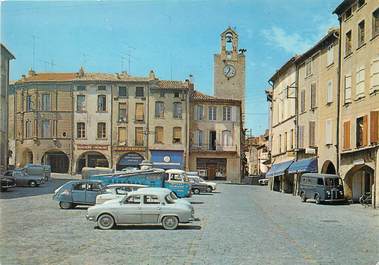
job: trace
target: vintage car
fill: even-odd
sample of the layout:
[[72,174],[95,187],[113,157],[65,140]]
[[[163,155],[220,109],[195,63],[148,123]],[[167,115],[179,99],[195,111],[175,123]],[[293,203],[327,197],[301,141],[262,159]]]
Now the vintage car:
[[131,192],[121,200],[111,200],[99,205],[96,205],[88,208],[86,218],[90,221],[97,222],[98,227],[101,229],[110,229],[117,225],[142,224],[162,224],[163,228],[170,230],[176,229],[179,223],[188,223],[194,220],[194,210],[186,204],[178,203],[171,199],[170,191],[163,191],[163,189],[157,188],[151,189],[141,189]]
[[1,186],[1,192],[6,191],[10,188],[16,187],[16,183],[14,178],[2,176],[0,176]]
[[43,177],[45,181],[48,181],[50,177],[51,173],[51,169],[50,165],[32,164],[26,164],[23,169],[26,174],[35,176],[39,176]]
[[208,185],[207,186],[207,192],[211,192],[215,190],[216,190],[217,184],[214,182],[206,181],[202,178],[199,176],[197,172],[188,172],[186,173],[189,179],[190,178],[197,179],[199,183]]
[[268,179],[266,178],[262,178],[264,179],[260,179],[259,178],[258,183],[263,186],[264,185],[268,185]]
[[198,194],[206,192],[211,192],[212,190],[207,184],[200,182],[199,177],[189,176],[188,177],[189,181],[191,185],[191,189],[194,194]]
[[56,189],[52,199],[59,202],[60,208],[64,209],[68,209],[73,208],[78,205],[95,205],[97,196],[105,191],[105,187],[100,181],[92,180],[77,180],[73,181],[70,181],[66,183],[57,189]]
[[21,186],[36,187],[44,183],[44,177],[40,175],[30,175],[26,173],[24,169],[17,169],[13,170],[5,171],[4,175],[5,177],[12,178],[16,181],[16,186]]
[[146,185],[132,184],[126,184],[120,183],[118,184],[111,184],[106,186],[103,194],[101,194],[97,195],[96,200],[96,204],[100,204],[105,202],[106,201],[114,199],[120,199],[120,200],[126,196],[129,192],[137,190],[141,188],[143,188],[147,187]]

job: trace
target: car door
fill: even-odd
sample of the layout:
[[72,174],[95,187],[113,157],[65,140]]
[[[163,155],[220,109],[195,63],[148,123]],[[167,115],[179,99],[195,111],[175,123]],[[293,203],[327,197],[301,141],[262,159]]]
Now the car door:
[[159,200],[158,196],[154,195],[145,195],[142,197],[144,197],[141,211],[142,217],[142,223],[147,224],[153,224],[158,223],[158,218],[160,214],[161,206],[160,200]]
[[123,224],[141,224],[142,222],[141,205],[141,195],[131,195],[124,200],[120,202],[120,206],[117,210],[118,223]]
[[96,202],[96,196],[101,193],[101,187],[100,183],[87,183],[86,188],[85,198],[85,202],[88,204],[94,205]]
[[72,195],[73,203],[84,203],[85,205],[86,199],[86,189],[87,183],[85,182],[81,182],[73,185],[72,191]]

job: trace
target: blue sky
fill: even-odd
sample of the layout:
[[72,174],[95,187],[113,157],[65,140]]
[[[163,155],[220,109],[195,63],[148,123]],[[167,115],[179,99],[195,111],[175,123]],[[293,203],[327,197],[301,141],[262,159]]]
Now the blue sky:
[[[259,0],[237,1],[155,1],[118,1],[32,2],[11,1],[1,2],[1,40],[17,57],[11,64],[11,80],[19,79],[33,64],[36,71],[48,71],[69,72],[78,71],[82,64],[87,71],[100,72],[118,72],[129,69],[128,55],[130,55],[130,74],[146,76],[151,68],[160,79],[184,80],[192,73],[196,90],[213,95],[213,54],[218,53],[220,42],[220,33],[229,26],[235,27],[239,35],[239,48],[247,48],[246,59],[246,127],[252,129],[253,134],[262,134],[267,127],[267,105],[264,91],[269,86],[267,81],[284,62],[294,54],[303,52],[323,36],[329,27],[338,25],[337,17],[331,13],[342,0]],[[33,38],[35,45],[35,54],[33,63]]]

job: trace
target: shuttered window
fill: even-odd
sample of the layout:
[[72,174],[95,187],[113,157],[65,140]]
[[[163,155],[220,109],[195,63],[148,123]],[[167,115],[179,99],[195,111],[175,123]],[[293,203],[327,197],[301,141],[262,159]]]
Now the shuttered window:
[[371,65],[371,72],[370,76],[371,82],[370,89],[370,93],[374,93],[375,91],[379,91],[379,56],[377,56],[373,61]]
[[351,101],[351,75],[347,75],[345,76],[344,91],[344,103],[347,104],[345,103],[350,103]]
[[357,118],[356,123],[356,147],[362,147],[367,146],[368,142],[368,117],[366,114],[365,116]]
[[317,97],[316,90],[316,83],[312,83],[314,84],[311,84],[311,109],[317,108],[316,107],[317,102],[316,95]]
[[357,69],[356,80],[356,98],[360,98],[364,96],[365,90],[365,71],[364,67],[360,67]]
[[330,145],[333,144],[332,139],[332,132],[333,134],[332,125],[332,121],[333,120],[329,119],[325,121],[325,143],[326,145]]
[[208,118],[210,121],[214,121],[217,120],[217,107],[215,106],[209,106],[208,111]]
[[143,128],[141,127],[135,127],[135,145],[138,146],[142,146],[144,145],[144,141]]
[[330,79],[327,83],[327,103],[332,103],[333,101],[333,81],[331,80]]
[[379,141],[379,111],[371,111],[370,114],[370,143],[373,144],[377,144]]
[[344,121],[343,128],[343,133],[344,137],[343,142],[343,149],[350,149],[350,121],[346,121],[345,123]]
[[163,142],[163,127],[159,126],[155,127],[155,143],[160,144],[164,143]]
[[181,143],[181,136],[182,132],[181,131],[181,127],[174,127],[173,130],[173,143]]
[[195,105],[194,110],[195,121],[196,120],[203,120],[204,112],[203,106],[201,105]]
[[224,121],[228,121],[232,120],[232,107],[230,106],[224,106],[223,109],[223,119]]
[[309,145],[310,147],[314,147],[315,145],[315,123],[314,121],[310,121],[309,124]]
[[334,61],[334,46],[332,45],[330,45],[327,50],[327,66],[331,65]]
[[136,103],[135,110],[136,110],[135,113],[135,120],[138,122],[143,122],[144,120],[144,104],[142,103]]
[[305,89],[301,90],[301,103],[300,107],[301,109],[301,113],[305,112],[305,90],[303,90]]
[[304,148],[304,126],[299,126],[299,148]]
[[164,118],[164,102],[158,101],[155,104],[155,118]]
[[127,104],[125,103],[119,103],[118,117],[118,121],[121,122],[127,122]]
[[127,145],[127,131],[126,127],[118,127],[118,144],[121,145]]

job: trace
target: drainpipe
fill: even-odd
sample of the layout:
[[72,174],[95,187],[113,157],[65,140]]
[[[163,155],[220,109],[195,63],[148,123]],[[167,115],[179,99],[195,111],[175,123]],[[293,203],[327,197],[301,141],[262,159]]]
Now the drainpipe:
[[299,65],[295,63],[296,70],[295,85],[295,129],[296,141],[296,145],[295,160],[298,161],[298,157],[299,141],[299,113],[298,109],[299,87]]
[[113,168],[113,134],[113,97],[113,84],[111,84],[110,87],[111,91],[110,96],[111,96],[110,101],[110,113],[111,117],[110,122],[110,167]]
[[149,126],[149,119],[150,101],[150,87],[148,82],[147,89],[147,97],[146,102],[147,108],[146,106],[147,111],[146,118],[146,128],[145,132],[146,138],[146,158],[149,162],[150,161],[149,146],[149,133],[150,135]]
[[341,17],[339,17],[339,34],[338,43],[339,47],[338,58],[337,79],[337,108],[336,139],[336,154],[337,152],[336,169],[337,173],[339,176],[340,164],[340,137],[339,139],[340,133],[340,114],[341,116],[340,110],[341,112],[340,104],[341,100],[340,98],[341,90],[340,85],[341,87],[341,55],[342,51],[341,49],[342,45],[341,41],[342,27]]
[[74,86],[75,85],[71,84],[70,89],[70,93],[72,101],[71,104],[72,104],[71,113],[71,139],[70,152],[71,158],[70,167],[70,171],[71,175],[75,173],[73,170],[74,166],[73,163],[77,164],[75,163],[78,161],[74,160],[74,148],[75,126],[74,118],[75,110],[75,101],[73,91]]

